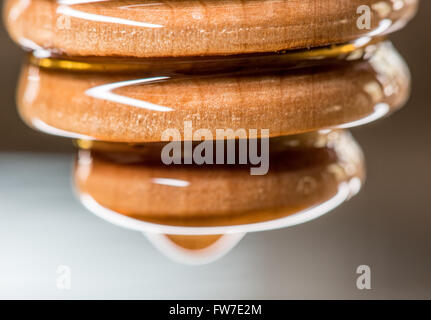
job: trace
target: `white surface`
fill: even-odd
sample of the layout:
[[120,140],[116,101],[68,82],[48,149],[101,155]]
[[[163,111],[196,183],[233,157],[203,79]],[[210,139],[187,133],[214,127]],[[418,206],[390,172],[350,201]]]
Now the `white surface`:
[[[327,215],[306,224],[281,230],[249,234],[229,253],[220,260],[206,266],[186,266],[171,261],[157,251],[141,233],[116,227],[86,211],[76,199],[71,188],[70,178],[73,155],[12,154],[0,153],[0,298],[147,298],[158,299],[181,298],[187,299],[202,298],[391,298],[431,298],[430,225],[419,221],[425,217],[404,219],[403,215],[393,216],[393,224],[384,219],[385,207],[376,206],[372,182],[354,199]],[[362,264],[370,265],[372,273],[372,291],[356,290],[356,267]],[[72,274],[71,290],[61,291],[56,288],[56,270],[59,265],[70,266]]]

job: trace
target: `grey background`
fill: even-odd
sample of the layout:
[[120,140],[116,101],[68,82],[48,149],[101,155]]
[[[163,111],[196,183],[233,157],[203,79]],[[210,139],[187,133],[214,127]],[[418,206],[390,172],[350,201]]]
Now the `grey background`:
[[[431,298],[431,218],[430,201],[431,179],[430,120],[431,112],[429,100],[430,89],[430,1],[422,1],[418,16],[407,28],[392,36],[394,43],[409,64],[413,77],[413,89],[411,99],[404,109],[387,119],[353,130],[366,155],[368,170],[368,181],[359,195],[333,212],[309,223],[281,230],[249,234],[227,256],[212,264],[199,267],[184,266],[170,261],[162,255],[139,233],[122,229],[101,220],[85,210],[74,197],[70,181],[73,148],[68,140],[38,133],[26,127],[18,117],[15,109],[14,94],[22,53],[8,38],[2,25],[0,29],[0,102],[0,298],[183,298],[187,299],[200,298],[319,298],[330,299]],[[56,287],[56,267],[63,264],[72,268],[72,290],[59,292]],[[370,265],[372,272],[372,290],[362,291],[356,289],[356,267],[362,264]]]

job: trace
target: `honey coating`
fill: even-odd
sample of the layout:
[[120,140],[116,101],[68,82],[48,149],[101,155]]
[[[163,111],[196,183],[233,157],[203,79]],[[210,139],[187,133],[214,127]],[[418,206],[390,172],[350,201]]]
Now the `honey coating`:
[[350,189],[349,195],[356,194],[364,178],[364,167],[362,153],[348,132],[342,132],[315,133],[306,139],[294,136],[270,139],[270,166],[268,174],[260,176],[250,175],[249,165],[164,165],[160,159],[160,146],[155,145],[149,146],[150,150],[144,151],[149,145],[113,147],[111,152],[108,148],[110,144],[94,142],[90,144],[78,143],[88,149],[81,149],[75,167],[75,184],[81,199],[90,210],[106,209],[126,217],[155,224],[192,227],[205,227],[242,225],[278,219],[315,207],[339,195],[341,187]]
[[180,263],[192,265],[200,265],[212,262],[220,258],[229,252],[242,238],[245,234],[228,234],[220,235],[216,234],[200,235],[169,235],[145,233],[149,241],[160,251],[169,258]]
[[[371,0],[227,0],[170,0],[161,2],[151,0],[113,1],[7,0],[5,4],[5,19],[9,32],[16,42],[25,48],[46,53],[74,56],[164,57],[218,55],[228,55],[246,53],[269,52],[322,46],[350,41],[365,36],[376,36],[392,32],[404,26],[416,14],[418,0],[379,1]],[[361,12],[357,13],[360,6],[367,6],[370,15],[369,26],[357,27]]]
[[[163,0],[5,0],[4,5],[4,21],[13,40],[30,53],[22,69],[17,96],[19,113],[27,124],[45,133],[72,138],[78,149],[73,175],[77,197],[88,210],[111,223],[143,233],[154,246],[173,260],[188,264],[204,264],[216,260],[231,250],[246,233],[292,226],[312,220],[332,210],[359,192],[365,180],[365,166],[362,151],[346,128],[362,125],[383,117],[403,106],[410,94],[409,69],[385,36],[403,27],[416,13],[419,0]],[[173,152],[173,165],[165,163],[168,137],[180,141],[180,154]],[[214,148],[204,149],[205,163],[196,163],[194,150],[201,145],[204,138]],[[256,170],[258,154],[252,155],[251,145],[257,136],[262,171]],[[246,159],[246,163],[219,164],[219,160],[231,159],[233,145],[235,160]],[[218,158],[218,145],[224,147],[223,157]],[[194,134],[193,130],[207,130],[204,134]],[[166,135],[176,129],[177,136]]]
[[168,239],[180,247],[190,250],[201,250],[206,248],[212,245],[224,235],[207,235],[197,236],[175,235],[165,235]]
[[264,64],[259,68],[245,68],[243,59],[237,70],[229,63],[230,72],[224,71],[222,62],[218,72],[210,75],[163,71],[150,72],[114,73],[71,71],[46,68],[27,64],[23,69],[18,91],[18,104],[20,113],[26,122],[37,129],[49,133],[75,138],[93,139],[115,142],[132,142],[136,143],[160,141],[163,134],[167,129],[178,129],[183,140],[185,121],[190,121],[195,129],[206,128],[215,136],[218,129],[268,129],[271,136],[287,135],[340,126],[349,127],[372,121],[402,106],[408,97],[410,83],[409,72],[404,62],[389,42],[369,45],[338,60],[331,60],[326,64],[291,69],[291,64],[286,68],[267,69]]
[[241,54],[226,56],[209,56],[149,58],[107,57],[68,57],[62,56],[40,57],[34,54],[29,55],[29,63],[43,68],[61,71],[127,74],[138,72],[152,74],[159,72],[187,75],[228,73],[234,71],[246,71],[252,69],[289,69],[332,63],[342,60],[349,60],[360,59],[365,55],[370,56],[378,49],[377,43],[384,41],[384,37],[364,39],[341,44],[337,44],[310,49],[302,49],[271,53]]

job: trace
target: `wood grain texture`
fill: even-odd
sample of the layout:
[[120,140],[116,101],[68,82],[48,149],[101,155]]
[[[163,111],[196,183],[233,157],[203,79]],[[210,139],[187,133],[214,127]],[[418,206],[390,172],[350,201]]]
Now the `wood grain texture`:
[[[349,41],[370,33],[377,35],[385,34],[399,29],[414,16],[417,9],[417,0],[257,0],[168,0],[160,1],[146,0],[118,1],[118,0],[68,5],[49,0],[6,0],[4,15],[7,27],[12,37],[23,46],[32,49],[39,47],[50,50],[54,53],[72,56],[109,56],[152,57],[218,55],[228,55],[244,53],[267,52],[321,46]],[[367,5],[372,9],[370,30],[357,28],[357,8],[362,5]]]
[[[194,129],[208,129],[216,137],[216,129],[269,129],[271,136],[293,134],[332,127],[352,122],[371,115],[379,103],[386,103],[392,111],[402,106],[409,95],[410,78],[407,68],[392,46],[386,43],[381,45],[370,60],[348,61],[333,67],[325,66],[260,74],[259,72],[243,75],[232,74],[215,76],[200,76],[185,78],[175,78],[165,81],[124,86],[111,91],[118,96],[134,99],[132,104],[129,100],[123,102],[113,101],[109,96],[93,97],[86,94],[87,90],[98,86],[122,82],[139,78],[135,76],[97,73],[70,73],[44,69],[29,65],[23,67],[18,93],[19,112],[28,124],[37,127],[34,121],[41,121],[50,126],[64,131],[62,135],[73,137],[76,133],[104,141],[125,142],[139,142],[160,141],[164,130],[177,128],[184,139],[184,121],[191,121]],[[143,101],[172,109],[167,112],[150,110],[133,105],[137,101]]]
[[[330,199],[337,194],[340,183],[346,182],[355,177],[364,180],[364,167],[362,153],[351,136],[343,131],[328,136],[327,145],[321,141],[324,137],[316,134],[314,138],[316,147],[286,146],[285,137],[277,140],[279,144],[277,153],[270,153],[270,168],[267,175],[251,176],[247,165],[177,165],[165,166],[160,159],[160,151],[158,163],[145,163],[147,157],[132,153],[111,153],[106,148],[103,152],[85,149],[80,152],[75,169],[75,184],[79,193],[92,197],[99,205],[129,217],[155,223],[184,226],[217,226],[260,222],[284,217],[319,204]],[[157,178],[174,179],[188,182],[187,187],[178,187],[157,183]]]

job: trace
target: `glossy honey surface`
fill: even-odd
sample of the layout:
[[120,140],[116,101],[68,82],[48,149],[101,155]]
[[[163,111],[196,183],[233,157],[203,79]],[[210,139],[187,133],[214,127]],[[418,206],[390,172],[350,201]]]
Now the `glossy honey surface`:
[[269,129],[269,136],[279,136],[339,127],[346,128],[364,124],[382,117],[401,107],[408,97],[410,84],[409,72],[403,60],[389,42],[371,42],[363,46],[349,44],[308,51],[302,51],[273,55],[251,55],[220,58],[149,60],[108,60],[104,63],[91,60],[40,59],[33,57],[30,62],[24,65],[18,91],[18,102],[20,114],[29,125],[46,133],[88,140],[141,143],[161,141],[163,133],[171,129],[179,130],[178,140],[187,140],[185,129],[188,122],[195,130],[206,128],[215,138],[217,129],[250,130]]
[[79,141],[77,146],[81,146],[75,168],[75,182],[81,201],[92,212],[114,223],[145,232],[185,235],[239,233],[277,228],[307,221],[327,212],[358,192],[364,179],[364,167],[362,153],[353,139],[346,131],[329,132],[270,139],[269,158],[269,170],[267,174],[256,176],[250,175],[250,163],[219,164],[163,164],[160,155],[164,144],[124,145]]
[[316,47],[346,42],[362,38],[371,38],[393,32],[403,27],[416,13],[418,1],[414,0],[318,0],[224,0],[183,0],[179,1],[129,0],[89,1],[73,0],[6,0],[5,5],[5,19],[11,36],[24,48],[36,51],[40,57],[59,54],[70,56],[127,57],[145,58],[152,57],[163,57],[227,55],[262,52],[276,52],[301,48]]

